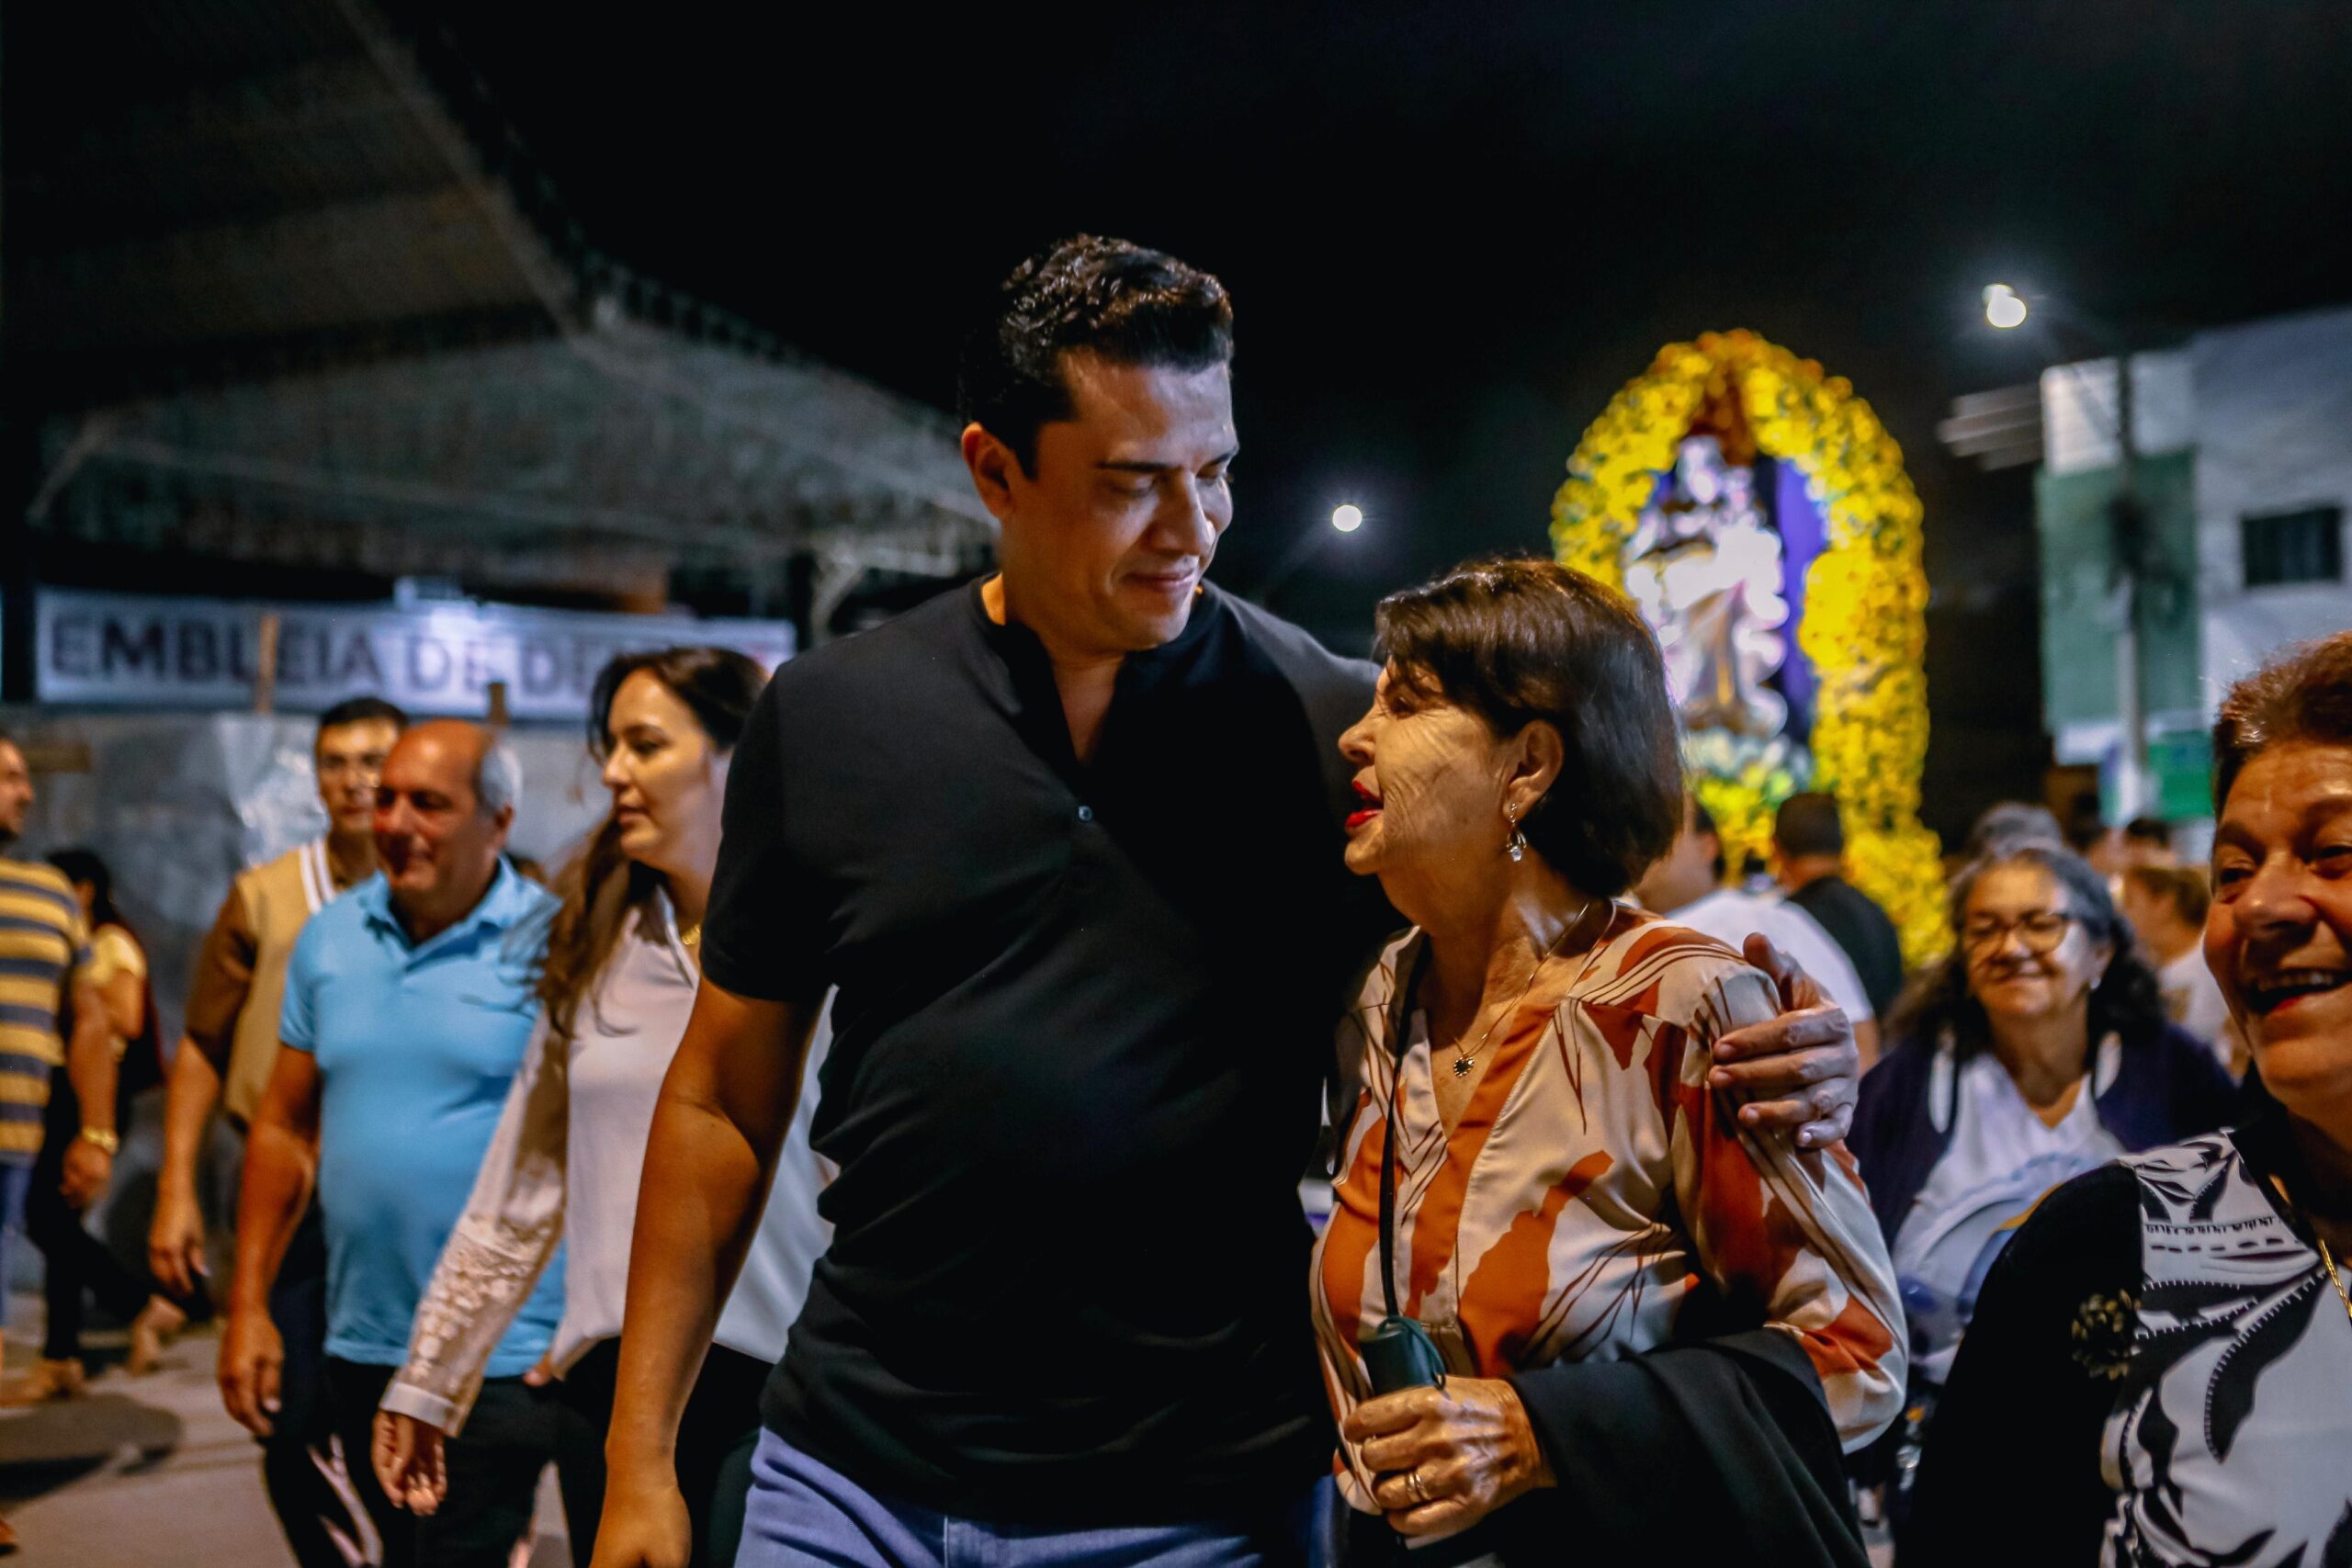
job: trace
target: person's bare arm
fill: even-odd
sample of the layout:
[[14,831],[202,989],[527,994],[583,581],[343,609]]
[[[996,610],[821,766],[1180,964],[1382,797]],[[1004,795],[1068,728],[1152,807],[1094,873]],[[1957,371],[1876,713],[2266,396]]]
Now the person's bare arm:
[[[74,1034],[68,1051],[68,1077],[79,1103],[80,1127],[112,1135],[116,1131],[117,1064],[102,987],[78,976],[73,984]],[[89,1138],[76,1135],[63,1156],[61,1189],[70,1207],[85,1207],[103,1192],[111,1178],[112,1152]]]
[[108,1027],[117,1039],[134,1042],[141,1033],[145,1020],[144,975],[119,970],[108,976],[100,988],[104,1014]]
[[223,1085],[220,1070],[192,1039],[184,1037],[174,1055],[166,1085],[162,1157],[157,1175],[156,1203],[148,1243],[150,1269],[168,1292],[184,1298],[194,1293],[197,1278],[207,1273],[203,1219],[197,1191],[197,1174],[205,1131]]
[[652,1123],[634,1232],[614,1406],[606,1444],[609,1481],[594,1568],[662,1568],[686,1561],[686,1517],[674,1470],[675,1436],[686,1399],[755,1230],[797,1097],[803,1061],[819,1012],[819,1000],[778,1002],[740,997],[706,980],[662,1087]]
[[236,1252],[217,1376],[229,1414],[257,1435],[267,1436],[277,1404],[277,1383],[284,1350],[269,1314],[269,1294],[288,1247],[308,1204],[316,1168],[321,1077],[312,1054],[282,1045],[250,1133],[238,1214]]
[[185,1298],[194,1292],[197,1277],[206,1273],[204,1219],[198,1195],[198,1177],[206,1127],[224,1090],[236,1024],[250,998],[258,944],[240,888],[233,885],[221,905],[198,958],[186,1005],[185,1031],[168,1073],[162,1155],[149,1241],[150,1271],[170,1291]]

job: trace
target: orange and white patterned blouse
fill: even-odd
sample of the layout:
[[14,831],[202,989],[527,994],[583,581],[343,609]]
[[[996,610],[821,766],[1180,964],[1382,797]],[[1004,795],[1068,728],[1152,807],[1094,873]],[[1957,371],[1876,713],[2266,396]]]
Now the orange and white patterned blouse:
[[[1421,957],[1422,936],[1408,931],[1384,953],[1341,1030],[1341,1054],[1359,1057],[1362,1089],[1346,1135],[1333,1212],[1314,1257],[1314,1315],[1327,1387],[1340,1420],[1371,1392],[1356,1345],[1386,1314],[1379,1270],[1379,1193],[1386,1111],[1396,1124],[1395,1285],[1400,1310],[1427,1327],[1456,1375],[1494,1378],[1560,1361],[1622,1359],[1668,1343],[1702,1277],[1736,1313],[1795,1337],[1818,1372],[1833,1421],[1849,1450],[1876,1437],[1900,1412],[1905,1367],[1895,1277],[1862,1185],[1844,1147],[1801,1152],[1786,1134],[1759,1136],[1737,1125],[1733,1107],[1705,1085],[1714,1039],[1780,1012],[1770,981],[1714,940],[1622,908],[1595,948],[1553,961],[1504,1029],[1484,1045],[1485,1073],[1450,1138],[1440,1117],[1427,1032],[1397,990]],[[1343,1495],[1367,1511],[1372,1477],[1350,1446],[1337,1468]]]

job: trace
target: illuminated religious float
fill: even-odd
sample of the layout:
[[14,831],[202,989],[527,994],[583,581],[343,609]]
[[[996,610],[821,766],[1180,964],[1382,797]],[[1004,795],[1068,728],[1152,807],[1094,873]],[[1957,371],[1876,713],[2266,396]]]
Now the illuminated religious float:
[[1773,811],[1791,794],[1808,788],[1833,793],[1842,808],[1852,880],[1890,912],[1912,965],[1939,955],[1948,945],[1939,842],[1917,820],[1928,725],[1920,506],[1894,441],[1848,382],[1746,331],[1668,345],[1583,434],[1554,504],[1552,535],[1560,560],[1627,592],[1658,636],[1682,721],[1686,763],[1736,868],[1750,854],[1769,854]]

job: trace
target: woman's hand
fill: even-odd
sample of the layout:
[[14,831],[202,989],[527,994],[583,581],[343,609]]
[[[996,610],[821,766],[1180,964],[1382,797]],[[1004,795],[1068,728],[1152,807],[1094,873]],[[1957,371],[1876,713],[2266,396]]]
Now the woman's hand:
[[431,1516],[447,1493],[444,1435],[439,1429],[405,1414],[379,1409],[374,1416],[371,1460],[378,1479],[389,1501],[419,1516]]
[[1842,1140],[1850,1130],[1860,1074],[1860,1059],[1851,1023],[1841,1010],[1828,1003],[1816,982],[1763,936],[1750,935],[1745,944],[1745,957],[1774,982],[1783,1011],[1777,1019],[1729,1032],[1716,1042],[1709,1087],[1747,1096],[1739,1110],[1740,1124],[1760,1132],[1794,1130],[1797,1146],[1814,1150]]
[[206,1273],[204,1224],[201,1213],[193,1194],[175,1182],[159,1183],[148,1246],[150,1272],[171,1296],[183,1303],[194,1295],[198,1279]]
[[1349,1415],[1342,1430],[1368,1468],[1379,1473],[1372,1495],[1396,1530],[1408,1536],[1458,1532],[1529,1491],[1555,1483],[1516,1389],[1501,1380],[1450,1378],[1442,1388],[1419,1387],[1367,1401]]
[[114,1156],[96,1143],[77,1135],[68,1145],[63,1155],[60,1190],[67,1206],[76,1212],[86,1208],[106,1191],[110,1182]]

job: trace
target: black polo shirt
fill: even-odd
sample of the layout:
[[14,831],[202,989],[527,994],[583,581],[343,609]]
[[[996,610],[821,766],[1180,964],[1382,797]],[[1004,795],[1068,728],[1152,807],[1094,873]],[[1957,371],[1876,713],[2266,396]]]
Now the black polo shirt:
[[1898,934],[1890,919],[1872,899],[1835,874],[1819,877],[1788,896],[1790,901],[1807,912],[1824,928],[1851,962],[1879,1021],[1888,1020],[1902,991],[1904,970]]
[[704,951],[710,979],[745,996],[805,997],[839,986],[813,1143],[841,1168],[820,1205],[835,1230],[763,1406],[769,1426],[865,1486],[959,1516],[1056,1523],[1188,1520],[1293,1500],[1329,1461],[1330,1434],[1309,1332],[1306,1231],[1295,1193],[1317,1131],[1317,1093],[1350,976],[1396,917],[1341,861],[1348,766],[1335,739],[1368,705],[1374,671],[1329,654],[1305,634],[1212,588],[1175,642],[1125,661],[1091,764],[1077,762],[1047,660],[1034,635],[989,621],[977,584],[784,666],[762,698],[734,759]]

